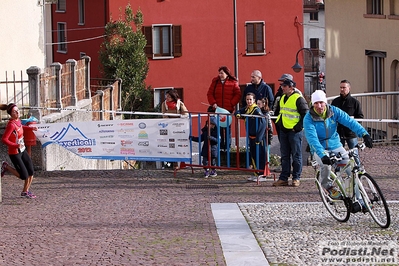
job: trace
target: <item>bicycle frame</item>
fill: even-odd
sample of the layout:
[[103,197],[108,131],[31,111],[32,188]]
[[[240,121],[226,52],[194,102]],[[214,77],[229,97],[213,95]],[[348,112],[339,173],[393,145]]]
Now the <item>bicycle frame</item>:
[[[353,148],[355,149],[348,150],[349,160],[346,165],[341,165],[337,162],[334,166],[334,172],[332,168],[331,176],[332,176],[344,197],[345,198],[350,198],[353,202],[353,198],[356,194],[356,190],[355,186],[359,184],[358,179],[359,166],[356,164],[355,157],[359,156],[356,154],[357,148]],[[344,179],[343,175],[348,172],[349,170],[351,174]],[[335,169],[340,168],[338,172]]]
[[[355,213],[361,211],[364,213],[368,212],[376,223],[382,228],[388,228],[390,224],[390,212],[386,201],[376,181],[361,167],[355,162],[358,157],[357,149],[364,149],[364,143],[357,147],[347,151],[349,159],[346,164],[339,163],[343,156],[340,154],[336,155],[331,152],[329,156],[332,163],[330,178],[334,187],[339,190],[340,195],[333,198],[325,188],[321,184],[319,180],[320,174],[320,167],[316,160],[312,161],[312,165],[317,169],[315,177],[315,181],[324,205],[332,216],[339,222],[346,222],[349,218],[351,213]],[[348,172],[348,176],[343,175]]]
[[[352,212],[356,212],[359,210],[353,208],[360,208],[360,206],[355,207],[352,205],[360,199],[359,184],[361,187],[361,183],[358,177],[359,167],[354,159],[359,156],[357,155],[358,148],[354,148],[347,151],[349,157],[349,161],[345,164],[338,163],[342,160],[342,155],[336,155],[331,153],[330,158],[333,162],[331,169],[330,176],[332,183],[332,185],[338,187],[343,197],[345,202]],[[318,166],[317,162],[313,160],[312,165],[314,166]],[[364,144],[359,146],[359,149],[364,149]],[[316,177],[316,181],[321,188],[320,182]],[[350,172],[348,176],[344,177],[345,173]],[[318,176],[317,172],[321,172],[319,168],[316,173],[316,176]],[[362,174],[366,171],[362,169]],[[335,201],[332,198],[331,201]]]

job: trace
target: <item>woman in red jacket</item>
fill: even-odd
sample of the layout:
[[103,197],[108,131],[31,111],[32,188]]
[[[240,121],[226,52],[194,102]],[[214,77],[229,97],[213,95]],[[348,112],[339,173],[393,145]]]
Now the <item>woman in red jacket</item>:
[[[23,136],[24,128],[27,130],[31,130],[33,129],[27,126],[23,126],[19,117],[19,112],[18,107],[13,103],[6,105],[2,104],[0,107],[1,110],[7,110],[7,112],[11,117],[5,129],[4,133],[2,137],[2,142],[8,146],[8,153],[11,160],[17,172],[16,176],[25,181],[23,189],[21,193],[21,197],[30,198],[37,198],[29,189],[33,180],[34,169],[32,161],[28,153],[25,148],[24,140]],[[12,167],[3,164],[4,168],[13,172],[10,168]],[[34,127],[33,130],[37,130]]]
[[[227,110],[231,113],[233,113],[236,105],[237,105],[241,98],[241,92],[238,83],[237,79],[232,75],[228,67],[224,66],[220,66],[218,70],[219,73],[217,77],[213,78],[210,86],[207,93],[208,103],[212,106],[214,111],[218,106]],[[231,130],[229,126],[228,135],[225,128],[221,128],[221,149],[225,150],[229,148],[226,142],[231,143],[226,139],[230,140]]]

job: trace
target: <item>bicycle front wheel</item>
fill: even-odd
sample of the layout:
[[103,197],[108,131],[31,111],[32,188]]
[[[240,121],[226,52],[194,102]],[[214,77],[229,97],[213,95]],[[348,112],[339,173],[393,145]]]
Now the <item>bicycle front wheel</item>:
[[390,214],[388,206],[386,201],[379,187],[374,179],[367,173],[363,173],[359,175],[359,190],[365,206],[361,206],[366,208],[365,210],[369,212],[375,222],[382,228],[388,228],[390,224]]
[[324,205],[328,211],[334,218],[335,219],[340,222],[347,222],[350,216],[350,209],[348,205],[346,203],[344,199],[332,199],[326,189],[324,189],[318,180],[319,180],[320,172],[317,172],[316,177],[316,185],[319,191],[320,196]]

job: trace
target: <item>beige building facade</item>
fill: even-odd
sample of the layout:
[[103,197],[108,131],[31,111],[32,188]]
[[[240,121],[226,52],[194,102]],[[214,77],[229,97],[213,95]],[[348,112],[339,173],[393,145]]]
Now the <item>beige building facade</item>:
[[[399,91],[399,0],[325,0],[326,50],[326,91],[328,96],[338,95],[340,81],[344,79],[350,80],[352,86],[351,93],[377,93],[381,95],[385,92],[392,92]],[[398,96],[369,96],[367,101],[362,103],[366,118],[385,119],[399,119],[398,102]],[[397,130],[392,131],[392,128],[398,128],[392,123],[383,129],[376,125],[368,125],[368,131],[377,137],[389,139],[395,136]],[[381,112],[380,108],[385,108]]]

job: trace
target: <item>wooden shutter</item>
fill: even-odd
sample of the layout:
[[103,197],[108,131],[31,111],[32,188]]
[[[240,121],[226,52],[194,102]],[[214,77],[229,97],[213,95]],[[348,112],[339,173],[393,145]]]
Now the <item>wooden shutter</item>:
[[182,56],[182,42],[181,25],[175,25],[173,26],[172,26],[173,44],[173,53],[174,57],[178,57]]
[[145,52],[147,57],[150,58],[152,58],[153,53],[152,50],[152,26],[143,26],[142,29],[143,29],[143,33],[147,41],[146,45],[144,49]]
[[184,102],[183,88],[174,88],[177,92],[179,94],[180,100]]

